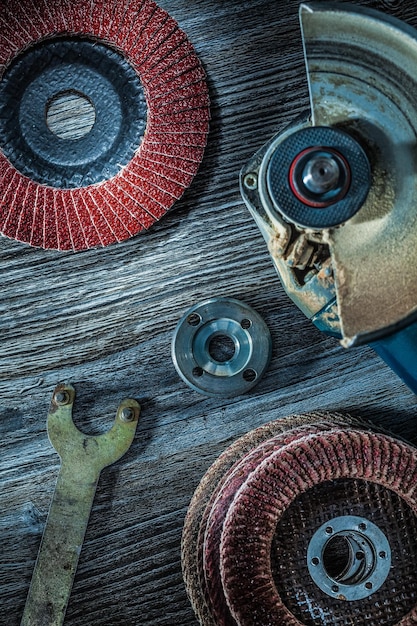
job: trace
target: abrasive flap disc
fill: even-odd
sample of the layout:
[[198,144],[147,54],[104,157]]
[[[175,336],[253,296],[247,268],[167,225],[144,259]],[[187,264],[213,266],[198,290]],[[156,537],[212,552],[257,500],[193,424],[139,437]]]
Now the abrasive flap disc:
[[185,520],[182,539],[182,565],[186,588],[196,614],[202,626],[389,626],[410,626],[417,623],[417,449],[346,415],[322,412],[290,416],[259,427],[233,443],[210,467],[194,494]]
[[205,74],[192,46],[176,22],[152,0],[35,0],[5,0],[0,7],[0,231],[8,237],[39,247],[63,250],[81,250],[127,239],[160,219],[190,184],[201,162],[207,138],[209,118],[209,100]]

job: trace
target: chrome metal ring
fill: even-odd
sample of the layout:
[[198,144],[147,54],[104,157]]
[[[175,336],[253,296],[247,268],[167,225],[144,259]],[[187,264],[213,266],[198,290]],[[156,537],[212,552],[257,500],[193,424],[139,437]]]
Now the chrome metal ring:
[[356,516],[339,516],[322,525],[314,534],[309,544],[307,552],[307,566],[312,579],[318,587],[328,595],[335,598],[350,601],[360,600],[369,597],[381,587],[387,578],[391,568],[391,551],[389,542],[378,526],[364,518]]
[[251,307],[240,301],[228,298],[212,298],[190,308],[177,325],[172,342],[172,358],[179,375],[192,389],[210,396],[233,397],[246,392],[256,384],[263,374],[270,360],[272,348],[271,335],[264,321]]

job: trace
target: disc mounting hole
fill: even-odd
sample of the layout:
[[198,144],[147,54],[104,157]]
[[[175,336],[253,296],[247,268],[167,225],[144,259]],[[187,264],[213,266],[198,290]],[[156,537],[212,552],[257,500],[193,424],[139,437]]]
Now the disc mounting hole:
[[351,551],[349,543],[344,536],[335,536],[329,539],[323,552],[323,565],[328,576],[334,580],[339,580],[342,578],[349,566],[351,558]]
[[198,378],[202,376],[203,374],[203,370],[201,367],[197,366],[193,368],[192,372],[193,376]]
[[200,315],[196,313],[191,313],[187,318],[187,323],[191,326],[197,326],[201,323],[202,319]]
[[215,361],[220,363],[224,363],[231,360],[235,354],[235,343],[232,337],[228,336],[229,335],[219,333],[212,336],[209,341],[208,350],[210,357]]
[[94,105],[88,97],[82,93],[71,90],[67,90],[58,93],[49,100],[46,106],[46,122],[48,127],[51,132],[61,139],[68,140],[77,140],[82,138],[88,134],[92,129],[96,120],[96,113]]
[[243,379],[247,382],[252,382],[257,378],[257,374],[255,370],[249,368],[243,371]]
[[246,318],[245,318],[241,321],[241,325],[242,329],[247,330],[251,328],[252,324],[251,320]]

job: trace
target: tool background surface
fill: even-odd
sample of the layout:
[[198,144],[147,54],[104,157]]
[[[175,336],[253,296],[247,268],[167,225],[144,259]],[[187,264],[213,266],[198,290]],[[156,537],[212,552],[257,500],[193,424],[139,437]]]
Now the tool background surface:
[[[346,410],[384,425],[416,442],[416,397],[368,346],[345,351],[335,339],[326,337],[296,308],[282,289],[261,235],[240,196],[238,178],[241,167],[261,145],[309,106],[298,19],[298,3],[238,0],[193,2],[186,0],[160,0],[160,6],[168,11],[188,36],[207,72],[212,105],[211,133],[201,170],[177,206],[145,234],[108,248],[77,253],[45,252],[1,237],[0,375],[1,489],[0,504],[0,625],[15,626],[19,624],[59,466],[57,455],[48,445],[44,419],[52,391],[58,381],[68,380],[78,387],[75,422],[89,433],[103,432],[113,423],[114,407],[125,397],[135,397],[143,407],[136,438],[127,454],[117,465],[102,471],[66,617],[67,626],[196,626],[196,620],[186,595],[181,575],[180,548],[182,526],[188,504],[205,471],[234,438],[268,421],[294,413],[318,410]],[[260,383],[246,395],[228,400],[203,397],[180,380],[170,359],[170,342],[179,317],[193,304],[212,296],[233,297],[248,303],[264,317],[273,337],[272,362]],[[382,10],[417,26],[417,13],[414,1],[372,1],[358,3]]]

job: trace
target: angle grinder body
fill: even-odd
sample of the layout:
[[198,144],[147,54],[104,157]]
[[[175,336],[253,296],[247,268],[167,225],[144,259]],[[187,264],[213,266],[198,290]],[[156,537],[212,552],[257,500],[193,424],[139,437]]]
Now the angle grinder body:
[[242,196],[263,235],[286,292],[307,317],[323,332],[339,338],[345,347],[370,344],[412,390],[417,393],[417,249],[415,245],[417,234],[417,154],[415,148],[417,126],[417,31],[402,22],[376,11],[343,3],[314,2],[300,5],[300,19],[309,88],[311,109],[263,146],[242,169],[240,179]]

